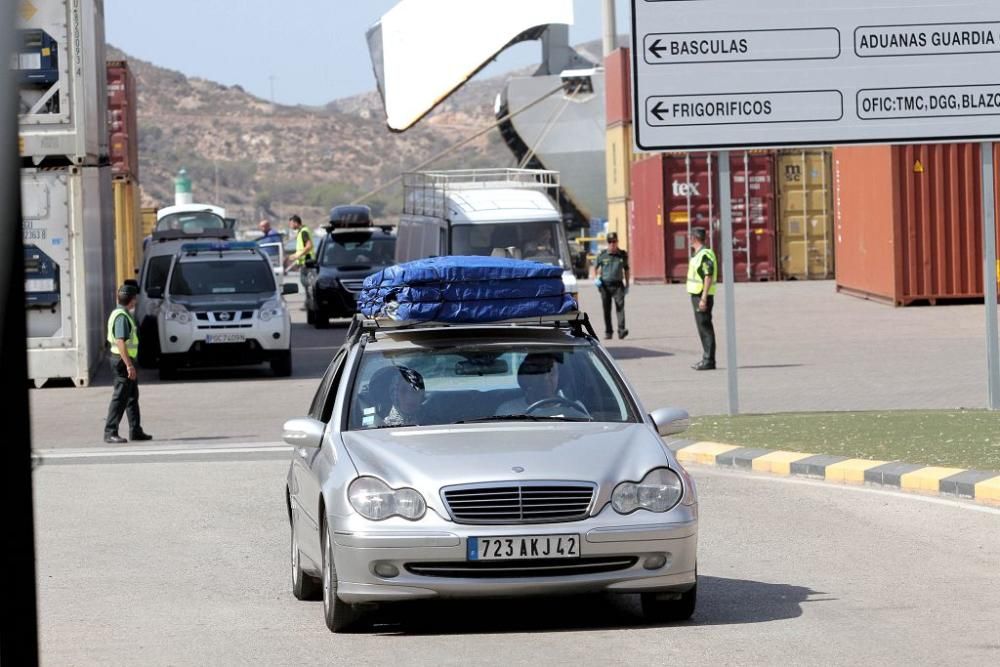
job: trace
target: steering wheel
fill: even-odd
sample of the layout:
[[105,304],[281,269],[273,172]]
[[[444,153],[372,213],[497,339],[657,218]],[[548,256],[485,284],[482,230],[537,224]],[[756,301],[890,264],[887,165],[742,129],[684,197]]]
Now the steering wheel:
[[559,396],[554,396],[537,401],[529,406],[525,410],[526,414],[530,414],[534,411],[549,406],[563,405],[579,412],[588,417],[591,417],[584,405],[578,401],[572,401],[566,398]]

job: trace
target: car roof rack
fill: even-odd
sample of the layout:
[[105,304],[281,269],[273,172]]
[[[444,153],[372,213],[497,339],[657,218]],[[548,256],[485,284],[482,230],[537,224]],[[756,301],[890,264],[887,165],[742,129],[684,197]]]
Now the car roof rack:
[[154,231],[152,234],[152,240],[157,241],[212,239],[231,239],[235,235],[231,229],[209,229],[198,232],[185,232],[182,230],[170,230]]
[[179,254],[187,256],[192,256],[201,253],[218,253],[238,251],[250,251],[251,254],[260,252],[260,246],[255,242],[241,241],[218,241],[216,242],[184,243],[180,248]]
[[512,327],[546,327],[556,329],[569,329],[577,336],[597,337],[587,314],[581,311],[575,311],[560,315],[520,318],[477,323],[455,323],[432,321],[400,321],[387,318],[373,318],[359,314],[354,317],[348,329],[347,340],[352,341],[367,335],[370,341],[376,340],[376,334],[380,332],[385,333],[408,331],[452,329],[478,329]]

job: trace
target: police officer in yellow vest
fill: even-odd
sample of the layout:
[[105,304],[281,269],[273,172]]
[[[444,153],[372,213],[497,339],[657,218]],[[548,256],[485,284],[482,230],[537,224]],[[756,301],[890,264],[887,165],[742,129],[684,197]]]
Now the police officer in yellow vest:
[[694,254],[689,262],[687,278],[687,290],[691,297],[697,327],[703,348],[703,359],[691,368],[699,371],[716,370],[716,342],[712,317],[718,272],[718,263],[715,253],[705,246],[706,232],[703,228],[696,228],[691,231],[689,239]]
[[104,431],[104,442],[114,444],[126,443],[125,439],[119,436],[118,429],[123,415],[127,415],[130,432],[129,441],[150,441],[153,437],[142,430],[139,406],[139,393],[135,363],[139,346],[138,327],[133,315],[138,293],[138,288],[134,281],[128,281],[119,288],[117,295],[118,306],[110,315],[107,324],[107,340],[111,348],[111,364],[114,381],[113,392]]
[[296,234],[296,252],[288,257],[287,262],[288,265],[294,264],[298,268],[300,275],[300,281],[305,289],[305,274],[304,269],[306,262],[312,261],[315,257],[312,235],[309,229],[303,225],[301,218],[297,215],[292,215],[289,219],[289,226],[292,232]]

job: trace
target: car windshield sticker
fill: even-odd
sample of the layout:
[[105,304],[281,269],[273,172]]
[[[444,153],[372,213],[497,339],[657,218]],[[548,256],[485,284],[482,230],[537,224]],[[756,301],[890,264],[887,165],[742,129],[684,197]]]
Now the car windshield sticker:
[[366,415],[363,417],[362,424],[363,426],[368,427],[374,425],[375,421],[375,415],[373,414],[371,415]]

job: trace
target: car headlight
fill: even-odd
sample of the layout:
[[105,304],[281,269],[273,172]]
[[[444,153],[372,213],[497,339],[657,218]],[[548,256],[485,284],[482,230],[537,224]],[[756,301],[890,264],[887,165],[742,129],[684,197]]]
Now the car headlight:
[[167,321],[172,321],[181,324],[189,324],[192,320],[190,312],[183,305],[170,303],[162,307]]
[[360,477],[351,483],[348,490],[349,502],[358,513],[369,520],[378,521],[397,516],[410,520],[420,519],[426,513],[426,503],[420,493],[411,488],[394,489],[377,478],[369,477]]
[[260,311],[260,320],[266,322],[272,319],[282,317],[284,314],[284,307],[279,301],[269,301],[263,305]]
[[621,514],[628,514],[641,509],[659,513],[667,512],[678,504],[683,494],[683,484],[680,477],[672,470],[665,468],[659,468],[649,472],[640,482],[623,482],[616,487],[612,494],[612,505],[615,511]]

